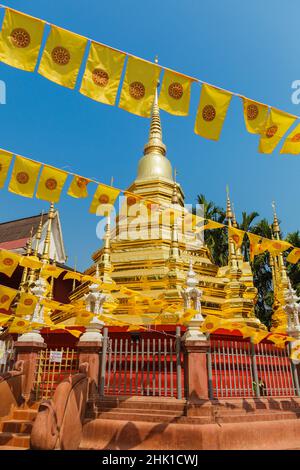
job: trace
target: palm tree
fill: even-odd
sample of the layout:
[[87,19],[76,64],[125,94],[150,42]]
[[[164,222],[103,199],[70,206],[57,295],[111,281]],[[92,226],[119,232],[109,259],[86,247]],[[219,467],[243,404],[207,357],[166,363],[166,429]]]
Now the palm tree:
[[[260,216],[259,215],[256,211],[252,212],[251,211],[248,215],[246,212],[242,212],[242,221],[240,225],[239,223],[239,228],[247,232],[252,228],[252,223],[256,217]],[[245,260],[249,260],[249,243],[248,238],[245,237],[244,240],[242,248]]]
[[[219,266],[225,265],[227,263],[228,255],[228,246],[226,234],[223,229],[216,229],[212,230],[205,230],[205,242],[210,251],[211,256],[214,263]],[[226,217],[226,213],[224,209],[218,206],[212,201],[208,201],[204,195],[201,194],[197,196],[197,203],[203,206],[203,214],[204,218],[213,220],[220,223],[223,223]]]
[[[291,263],[287,263],[287,271],[290,279],[293,286],[296,290],[297,294],[300,295],[300,263],[293,264]],[[287,235],[286,240],[290,243],[295,247],[299,247],[300,249],[300,232],[298,231],[294,231],[296,232],[292,232]]]

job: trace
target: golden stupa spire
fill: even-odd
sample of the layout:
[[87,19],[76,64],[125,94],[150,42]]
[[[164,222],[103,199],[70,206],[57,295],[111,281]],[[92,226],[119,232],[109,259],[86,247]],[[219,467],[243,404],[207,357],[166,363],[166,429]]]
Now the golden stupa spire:
[[42,260],[46,262],[49,262],[50,252],[51,232],[52,228],[52,220],[53,220],[55,216],[54,204],[55,203],[51,202],[48,217],[48,223],[46,235],[44,243],[44,247],[42,256]]
[[[228,234],[228,263],[232,271],[232,268],[235,272],[238,268],[238,265],[236,253],[235,245],[231,237]],[[231,227],[233,226],[233,220],[234,218],[232,210],[230,198],[229,193],[229,189],[227,185],[226,190],[227,194],[226,211],[226,218],[228,222],[228,226]]]
[[[26,266],[23,270],[22,276],[20,284],[19,289],[21,292],[24,292],[28,274],[28,269]],[[26,244],[26,256],[30,256],[32,253],[32,243],[33,231],[33,227],[32,227],[30,232],[30,236]]]
[[[280,279],[281,283],[284,288],[288,286],[288,282],[289,282],[285,265],[282,253],[281,252],[278,256],[278,263]],[[275,203],[273,200],[272,204],[273,212],[273,231],[275,238],[275,239],[280,240],[280,228],[277,216]]]
[[[111,283],[112,281],[110,274],[111,272],[111,248],[110,244],[111,234],[111,223],[110,214],[108,214],[107,217],[105,229],[104,243],[104,247],[103,251],[102,260],[103,282]],[[96,269],[96,275],[98,269],[98,277],[99,275],[99,267],[97,262]]]
[[[50,284],[50,288],[49,292],[48,297],[50,300],[53,300],[54,296],[54,278],[55,277],[51,276]],[[55,267],[56,265],[56,255],[54,255],[53,264]]]
[[[162,130],[160,116],[158,101],[158,93],[159,81],[155,92],[154,100],[152,109],[149,135],[149,139],[144,148],[144,155],[146,155],[153,152],[158,153],[162,155],[166,155],[166,147],[162,140]],[[155,63],[159,63],[157,57],[155,59]]]
[[280,238],[280,229],[278,220],[276,210],[275,202],[273,200],[272,204],[273,212],[273,232],[275,236],[275,238],[279,240]]
[[[39,246],[42,234],[43,218],[43,211],[41,214],[40,220],[37,231],[35,237],[35,247],[33,252],[33,256],[37,257],[38,256]],[[27,281],[29,286],[30,285],[36,280],[36,270],[32,268],[31,268],[29,272],[28,279]]]

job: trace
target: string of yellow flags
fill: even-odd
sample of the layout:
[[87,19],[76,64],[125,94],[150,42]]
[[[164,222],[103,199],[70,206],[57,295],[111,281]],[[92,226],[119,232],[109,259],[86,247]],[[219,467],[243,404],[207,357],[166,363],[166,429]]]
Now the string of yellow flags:
[[[90,213],[97,213],[100,206],[99,214],[104,214],[105,210],[101,211],[101,207],[106,208],[113,205],[121,192],[126,196],[129,205],[136,203],[145,204],[147,208],[158,209],[165,215],[178,217],[183,214],[179,209],[167,204],[162,205],[150,199],[145,199],[128,191],[104,184],[98,181],[83,177],[74,173],[65,171],[16,154],[10,180],[8,186],[9,191],[24,197],[33,198],[36,188],[36,197],[45,201],[57,203],[60,199],[62,191],[69,175],[73,177],[67,192],[69,196],[76,198],[88,198],[88,184],[93,183],[97,184],[90,206]],[[253,261],[253,257],[268,251],[275,257],[281,252],[293,248],[286,260],[291,263],[297,263],[300,259],[300,248],[282,240],[272,240],[232,227],[228,227],[229,234],[236,248],[240,248],[246,232],[250,243],[250,260]],[[227,227],[223,224],[191,214],[187,214],[186,226],[193,227],[195,231],[210,230]],[[0,189],[4,187],[13,158],[14,154],[6,150],[0,150]],[[196,227],[199,222],[205,225]]]
[[[299,117],[279,110],[273,107],[250,99],[238,93],[226,90],[194,77],[189,76],[117,49],[57,26],[46,21],[20,12],[4,5],[0,6],[6,10],[0,35],[0,61],[17,68],[31,72],[37,68],[39,74],[52,81],[67,88],[74,89],[78,79],[79,72],[84,60],[85,50],[89,47],[79,91],[85,96],[96,101],[110,105],[115,105],[119,88],[121,89],[118,107],[140,116],[149,117],[158,81],[162,70],[164,74],[159,99],[159,107],[172,115],[186,116],[189,114],[192,83],[202,84],[201,94],[194,127],[194,132],[205,139],[219,140],[232,96],[237,96],[242,99],[243,105],[245,125],[248,132],[260,135],[259,153],[272,153],[286,133]],[[287,154],[300,154],[300,124],[298,124],[286,138],[280,152]],[[50,27],[39,62],[39,56],[45,32],[45,24]],[[127,58],[126,68],[123,82],[121,87],[121,79]]]

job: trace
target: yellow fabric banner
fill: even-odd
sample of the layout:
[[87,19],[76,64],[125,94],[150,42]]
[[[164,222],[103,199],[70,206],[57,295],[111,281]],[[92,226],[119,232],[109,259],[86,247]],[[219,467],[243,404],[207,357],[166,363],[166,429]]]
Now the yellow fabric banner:
[[20,256],[14,253],[7,250],[0,249],[0,272],[5,274],[9,277],[11,277],[18,265]]
[[204,332],[211,333],[218,329],[219,328],[221,328],[222,321],[221,319],[214,316],[208,315],[205,319],[205,320],[201,325],[200,329]]
[[15,297],[18,292],[17,290],[1,285],[0,286],[0,308],[2,309],[9,310],[10,306],[13,301]]
[[75,87],[76,81],[87,43],[87,39],[83,37],[65,30],[52,25],[41,60],[38,71],[43,76],[56,83],[72,89]]
[[261,133],[264,129],[267,120],[268,112],[268,106],[259,103],[248,99],[249,98],[243,97],[244,118],[247,131],[254,134]]
[[58,202],[60,198],[61,192],[68,176],[67,172],[53,168],[48,166],[44,166],[41,173],[37,190],[36,197],[50,202]]
[[16,156],[12,174],[8,189],[11,192],[27,197],[32,198],[33,196],[36,183],[41,166],[41,164],[31,160],[18,156]]
[[40,20],[31,17],[9,9],[8,7],[5,12],[5,15],[0,36],[0,60],[9,65],[28,71],[34,71],[36,65],[44,31],[44,22]]
[[60,274],[64,272],[65,270],[56,266],[57,265],[49,264],[44,264],[41,271],[41,276],[46,278],[51,277],[55,278],[56,280],[60,275]]
[[37,303],[37,299],[35,296],[28,293],[21,293],[19,301],[16,310],[16,316],[21,316],[34,314],[33,313]]
[[252,341],[254,344],[258,344],[259,343],[269,335],[269,331],[255,331],[251,336]]
[[282,148],[280,152],[280,154],[291,154],[296,155],[300,153],[300,124],[298,124],[293,131],[289,134],[285,140]]
[[0,326],[3,326],[7,324],[11,318],[11,316],[9,315],[5,315],[7,314],[0,313]]
[[90,212],[92,213],[96,213],[99,211],[101,211],[101,207],[104,206],[104,209],[109,209],[109,206],[112,206],[115,202],[120,193],[120,191],[115,188],[101,184],[99,184],[94,195],[90,208]]
[[232,240],[236,248],[237,249],[241,248],[243,241],[245,233],[245,232],[234,227],[232,227],[228,226],[228,234],[229,236]]
[[297,119],[290,115],[274,109],[272,109],[268,117],[265,128],[261,133],[261,136],[259,144],[259,152],[268,154],[273,152],[273,151],[283,136],[295,121]]
[[9,327],[9,333],[16,333],[20,334],[30,330],[31,329],[32,329],[30,322],[23,319],[22,319],[15,317]]
[[19,265],[26,268],[36,269],[40,269],[41,268],[43,264],[39,259],[38,257],[34,256],[23,256],[20,258]]
[[0,188],[4,188],[3,187],[5,183],[12,159],[12,154],[4,150],[0,150]]
[[91,181],[87,179],[79,176],[74,176],[74,177],[68,190],[67,194],[75,198],[86,198],[88,195],[87,186],[90,182]]
[[65,274],[65,275],[63,279],[66,280],[70,279],[72,280],[76,280],[80,282],[81,282],[83,275],[77,272],[69,271]]
[[262,251],[261,252],[262,248],[261,245],[262,237],[251,233],[247,232],[247,234],[250,244],[250,261],[253,261],[255,256],[263,253],[266,249]]
[[293,246],[289,243],[285,241],[281,240],[271,240],[264,238],[262,240],[262,244],[264,249],[269,251],[273,256],[277,256],[278,255],[282,252],[287,250]]
[[203,84],[201,92],[200,100],[195,123],[194,132],[199,135],[205,138],[215,140],[219,140],[223,125],[227,112],[232,96],[229,92],[224,91],[205,84]]
[[182,116],[187,116],[189,113],[189,109],[191,90],[191,86],[192,80],[185,76],[177,73],[166,70],[164,74],[161,91],[159,98],[159,107],[164,110],[172,114]]
[[80,90],[81,93],[95,100],[106,104],[113,105],[115,104],[118,89],[126,55],[112,49],[93,42],[92,41]]
[[137,58],[129,57],[128,60],[125,77],[123,83],[119,105],[119,107],[134,114],[135,114],[145,117],[150,117],[153,103],[158,80],[160,73],[160,67]]
[[293,263],[293,264],[297,263],[300,259],[300,248],[294,248],[289,254],[286,259],[289,263]]

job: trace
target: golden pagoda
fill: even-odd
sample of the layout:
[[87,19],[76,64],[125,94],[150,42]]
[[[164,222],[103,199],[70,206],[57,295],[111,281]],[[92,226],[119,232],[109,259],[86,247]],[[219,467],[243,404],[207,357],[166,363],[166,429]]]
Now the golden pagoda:
[[[137,176],[128,189],[127,198],[131,204],[125,204],[125,211],[122,206],[113,229],[108,218],[103,246],[92,255],[94,263],[85,273],[94,275],[99,265],[100,276],[105,283],[114,282],[117,289],[109,289],[116,304],[115,313],[130,316],[132,301],[122,294],[121,286],[137,291],[150,298],[163,300],[167,305],[177,306],[179,311],[183,309],[182,289],[185,285],[187,273],[191,262],[198,281],[198,286],[203,292],[201,303],[203,315],[214,314],[224,317],[242,320],[253,326],[264,327],[255,316],[254,308],[257,292],[253,284],[253,277],[249,263],[244,262],[241,251],[236,252],[233,242],[229,238],[229,259],[228,266],[220,268],[213,263],[208,249],[200,238],[189,240],[180,221],[174,217],[165,221],[155,210],[151,212],[151,219],[140,217],[140,237],[133,237],[129,227],[134,217],[132,204],[138,206],[140,199],[151,201],[151,205],[164,205],[184,211],[184,193],[179,183],[174,180],[171,162],[166,155],[166,147],[163,141],[158,99],[156,91],[152,112],[148,142],[144,147],[144,152],[138,164]],[[86,283],[76,288],[71,295],[71,302],[82,298],[87,292],[88,284]],[[232,224],[233,217],[228,197],[227,206],[228,225]],[[145,211],[145,206],[141,212]]]

